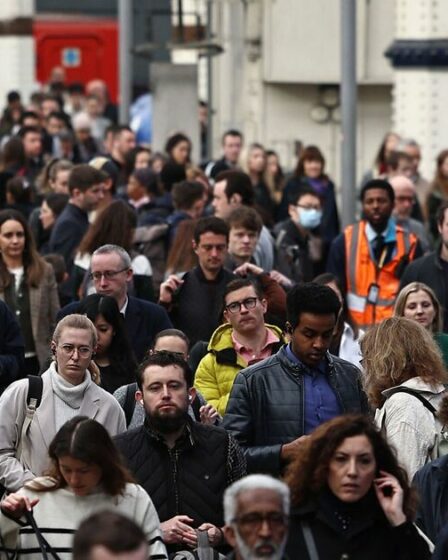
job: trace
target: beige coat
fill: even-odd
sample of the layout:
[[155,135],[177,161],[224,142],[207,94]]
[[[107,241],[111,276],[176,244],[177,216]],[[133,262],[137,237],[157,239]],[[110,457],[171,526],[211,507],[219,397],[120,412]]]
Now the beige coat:
[[[28,387],[28,380],[24,379],[17,381],[9,386],[0,397],[0,483],[11,491],[15,491],[22,487],[25,482],[43,474],[49,466],[48,447],[56,433],[55,420],[54,397],[51,380],[51,369],[54,373],[54,362],[49,369],[42,374],[43,386],[42,401],[35,414],[27,435],[22,442],[22,455],[20,461],[16,458],[16,452],[21,431],[25,416]],[[88,417],[97,421],[107,428],[111,437],[126,430],[125,416],[122,409],[114,397],[93,383],[85,392],[79,415]]]
[[[39,286],[29,288],[30,307],[31,325],[37,356],[41,369],[45,366],[50,355],[50,341],[56,321],[56,316],[60,306],[57,286],[53,269],[50,264],[45,263],[45,271]],[[0,299],[4,300],[4,292],[0,291]]]
[[[394,447],[400,464],[407,472],[411,481],[416,471],[432,459],[432,454],[437,441],[437,435],[440,431],[441,427],[440,423],[435,420],[434,416],[416,397],[402,392],[389,395],[395,388],[383,391],[383,395],[388,397],[382,408],[376,410],[375,423],[383,432],[389,444]],[[437,409],[438,409],[445,393],[445,387],[438,383],[431,385],[425,382],[419,377],[413,377],[400,385],[417,391]]]

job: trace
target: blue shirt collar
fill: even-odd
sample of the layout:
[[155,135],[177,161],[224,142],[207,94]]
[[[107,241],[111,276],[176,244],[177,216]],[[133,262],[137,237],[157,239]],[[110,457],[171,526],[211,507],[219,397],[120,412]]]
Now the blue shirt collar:
[[286,354],[289,360],[294,363],[302,367],[307,371],[318,371],[323,374],[326,374],[327,370],[327,361],[324,357],[317,366],[313,367],[308,366],[301,361],[295,354],[292,350],[290,342],[285,348]]
[[366,226],[365,231],[367,239],[370,244],[376,239],[378,235],[383,235],[385,243],[392,243],[396,242],[396,222],[392,216],[388,221],[386,228],[379,234],[373,229],[369,222],[366,222]]

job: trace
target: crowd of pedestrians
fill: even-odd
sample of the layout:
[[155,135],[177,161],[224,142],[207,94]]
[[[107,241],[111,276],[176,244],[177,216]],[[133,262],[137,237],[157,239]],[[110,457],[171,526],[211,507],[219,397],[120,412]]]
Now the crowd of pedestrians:
[[360,218],[341,230],[336,186],[325,170],[325,157],[319,146],[304,146],[291,173],[283,169],[278,154],[256,142],[246,147],[242,133],[234,128],[223,132],[221,156],[211,161],[192,161],[193,143],[186,131],[173,131],[160,152],[138,143],[130,126],[116,124],[117,108],[109,101],[105,84],[98,80],[86,84],[50,84],[27,101],[11,91],[0,124],[0,526],[0,557],[155,560],[199,558],[339,560],[348,559],[420,560],[445,558],[448,547],[447,465],[448,441],[448,150],[439,154],[432,183],[419,173],[420,145],[389,132],[359,186]]

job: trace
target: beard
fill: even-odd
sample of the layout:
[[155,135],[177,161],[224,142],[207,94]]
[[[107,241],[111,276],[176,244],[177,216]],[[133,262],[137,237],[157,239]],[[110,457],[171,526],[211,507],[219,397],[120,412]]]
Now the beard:
[[147,420],[153,429],[161,434],[170,434],[178,431],[186,424],[188,416],[188,410],[177,409],[167,414],[156,410],[146,413]]
[[[239,554],[243,560],[281,560],[283,556],[284,550],[286,545],[287,535],[285,536],[280,544],[275,543],[272,539],[265,540],[259,539],[251,548],[246,544],[240,535],[238,530],[235,530],[235,537]],[[267,545],[272,548],[272,552],[267,555],[259,552],[259,549]]]

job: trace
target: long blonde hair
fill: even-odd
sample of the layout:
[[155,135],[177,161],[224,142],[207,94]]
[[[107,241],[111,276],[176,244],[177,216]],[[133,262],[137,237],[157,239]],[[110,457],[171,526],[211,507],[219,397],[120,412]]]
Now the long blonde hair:
[[382,391],[401,384],[412,377],[419,377],[429,384],[448,383],[448,375],[445,369],[440,351],[430,332],[417,322],[403,317],[392,317],[376,325],[372,326],[362,338],[360,343],[363,360],[364,375],[363,377],[364,387],[372,407],[381,407],[385,400]]

